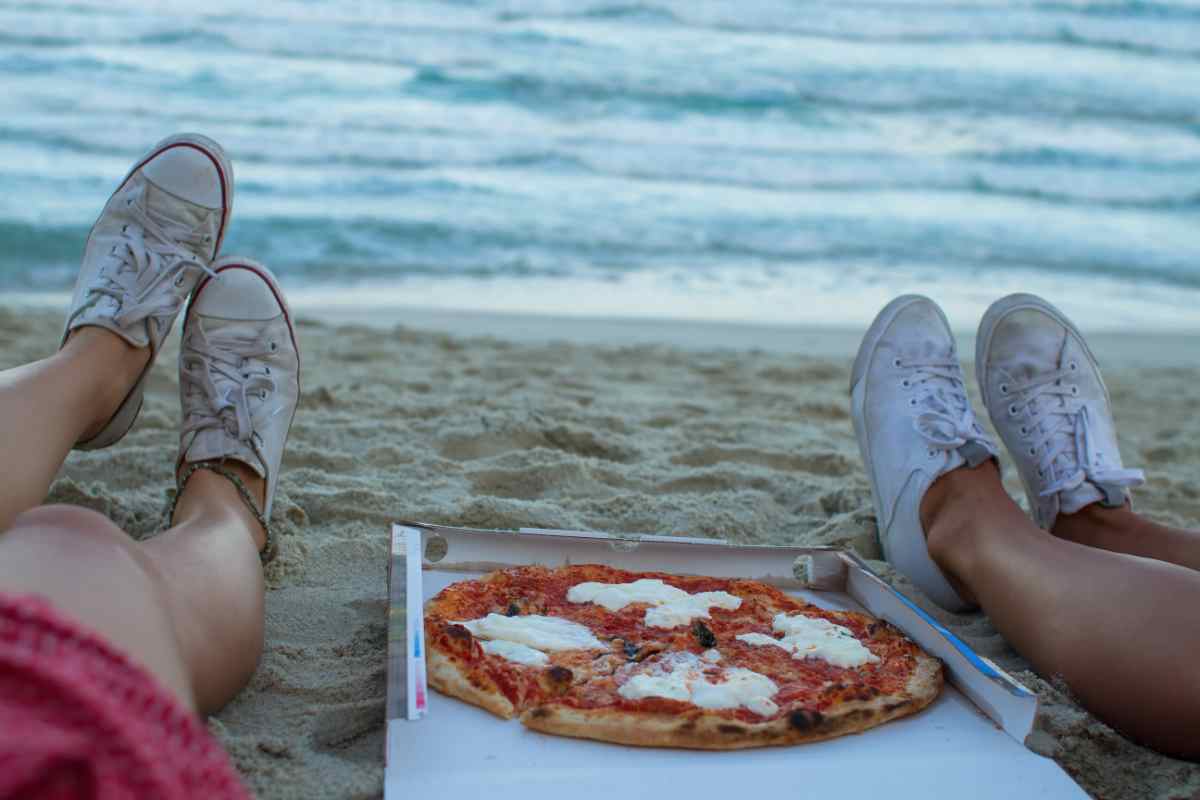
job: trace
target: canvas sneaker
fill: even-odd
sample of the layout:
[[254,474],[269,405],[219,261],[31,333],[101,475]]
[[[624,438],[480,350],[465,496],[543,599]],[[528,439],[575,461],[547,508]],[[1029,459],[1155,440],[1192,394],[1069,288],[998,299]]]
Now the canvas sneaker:
[[217,254],[230,217],[233,197],[233,168],[217,143],[194,133],[163,139],[133,166],[106,205],[90,233],[66,321],[62,345],[73,331],[89,325],[108,329],[133,346],[152,350],[148,364],[112,418],[96,436],[76,444],[76,449],[100,449],[119,441],[131,428],[141,408],[144,384],[159,350],[184,303]]
[[1060,513],[1073,513],[1092,503],[1118,508],[1129,501],[1129,489],[1144,482],[1143,471],[1123,468],[1107,390],[1094,357],[1076,327],[1050,303],[1030,294],[1015,294],[993,303],[981,321],[976,344],[976,374],[993,425],[1016,463],[1036,524],[1049,531]]
[[191,463],[232,460],[247,464],[267,484],[265,504],[259,511],[264,519],[269,519],[286,441],[299,400],[299,354],[288,306],[276,279],[266,267],[245,258],[224,258],[213,265],[213,276],[204,280],[196,290],[185,317],[179,361],[179,385],[183,417],[177,473]]
[[979,425],[968,398],[953,336],[942,310],[925,296],[907,295],[895,299],[882,310],[865,335],[853,367],[851,389],[853,423],[875,503],[880,541],[885,558],[936,603],[953,612],[973,607],[958,594],[929,555],[920,515],[921,500],[937,478],[963,465],[976,466],[997,455],[996,445]]

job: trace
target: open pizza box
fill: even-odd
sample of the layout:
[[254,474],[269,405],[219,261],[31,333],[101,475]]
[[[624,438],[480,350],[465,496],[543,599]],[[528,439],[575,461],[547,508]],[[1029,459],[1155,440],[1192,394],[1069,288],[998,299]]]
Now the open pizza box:
[[[392,800],[473,798],[539,800],[629,797],[739,800],[751,796],[865,797],[1086,798],[1086,794],[1053,762],[1024,747],[1037,711],[1037,697],[877,577],[857,555],[832,548],[738,546],[714,539],[539,530],[501,531],[463,529],[404,522],[393,527],[391,546],[385,799]],[[893,623],[946,665],[949,682],[936,702],[921,712],[860,734],[804,745],[729,751],[640,748],[542,734],[468,704],[428,690],[425,681],[423,603],[447,585],[505,567],[533,564],[553,566],[599,562],[616,568],[762,580],[823,608],[864,611]]]

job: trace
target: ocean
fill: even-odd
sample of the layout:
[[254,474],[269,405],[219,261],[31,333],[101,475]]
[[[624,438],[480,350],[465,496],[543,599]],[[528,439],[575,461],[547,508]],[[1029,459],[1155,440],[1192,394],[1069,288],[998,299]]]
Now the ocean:
[[226,252],[263,260],[305,304],[435,307],[860,326],[894,293],[918,290],[944,302],[956,324],[968,328],[989,301],[1008,291],[1038,291],[1097,329],[1200,329],[1200,0],[1157,2],[891,0],[599,2],[595,0],[458,0],[451,2],[146,2],[0,2],[0,297],[59,296],[70,287],[93,218],[132,161],[158,139],[178,130],[202,132],[222,142],[234,160],[238,186]]

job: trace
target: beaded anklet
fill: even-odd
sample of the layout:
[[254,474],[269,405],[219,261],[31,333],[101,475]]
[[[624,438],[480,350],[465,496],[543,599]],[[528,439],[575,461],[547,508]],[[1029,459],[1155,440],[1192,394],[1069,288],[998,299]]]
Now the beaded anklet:
[[209,470],[227,479],[235,486],[241,498],[265,532],[265,542],[260,554],[260,560],[265,564],[274,557],[271,530],[267,520],[257,506],[243,480],[236,474],[217,463],[207,462],[200,462],[189,465],[179,478],[178,488],[167,509],[166,518],[168,527],[173,524],[173,519],[177,504],[189,479],[199,470]]

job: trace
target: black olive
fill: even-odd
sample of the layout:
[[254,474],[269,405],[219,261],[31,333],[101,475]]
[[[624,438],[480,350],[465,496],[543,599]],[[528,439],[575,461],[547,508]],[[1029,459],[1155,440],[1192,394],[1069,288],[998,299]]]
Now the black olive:
[[631,660],[635,659],[639,650],[639,646],[633,643],[625,642],[624,645],[624,651],[627,658]]
[[705,648],[711,648],[715,646],[717,642],[716,637],[706,625],[697,619],[693,623],[691,630],[701,646]]
[[506,614],[507,616],[512,617],[516,616],[520,614],[520,609],[518,605],[514,602],[510,602],[507,609]]

